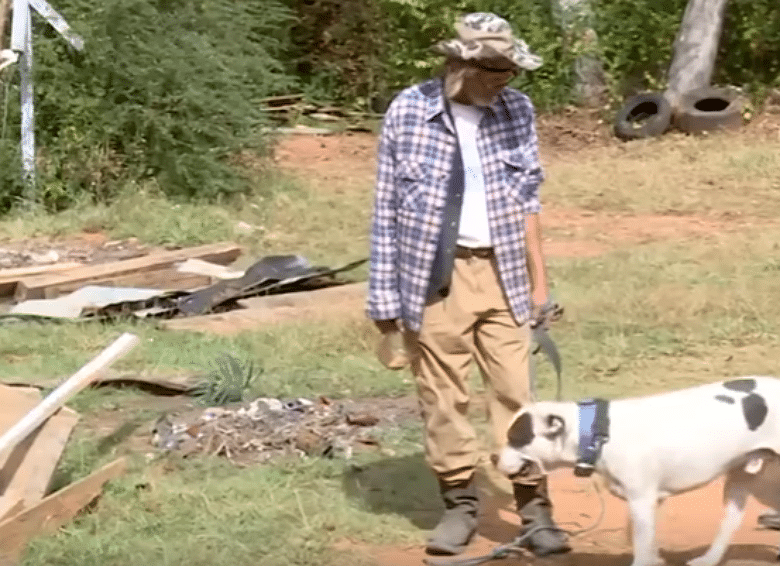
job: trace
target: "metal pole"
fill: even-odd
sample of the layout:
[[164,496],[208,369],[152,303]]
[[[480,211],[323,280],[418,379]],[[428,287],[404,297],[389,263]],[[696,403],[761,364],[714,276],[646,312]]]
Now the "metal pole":
[[30,6],[24,1],[24,16],[26,23],[24,49],[21,55],[19,68],[21,80],[20,90],[21,108],[21,146],[23,170],[25,189],[23,197],[26,208],[33,208],[37,202],[36,187],[35,154],[34,109],[33,54],[31,20]]

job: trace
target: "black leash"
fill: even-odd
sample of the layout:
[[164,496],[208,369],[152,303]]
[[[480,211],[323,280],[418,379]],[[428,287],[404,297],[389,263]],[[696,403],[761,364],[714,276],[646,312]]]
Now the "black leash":
[[563,531],[557,527],[539,525],[530,529],[521,535],[515,538],[512,542],[495,547],[490,553],[480,556],[468,558],[449,560],[433,559],[425,558],[424,561],[428,566],[476,566],[494,560],[507,558],[513,555],[525,556],[529,554],[528,550],[522,546],[524,541],[540,530],[548,530]]
[[[559,319],[563,313],[563,307],[549,300],[542,308],[539,317],[531,323],[533,341],[537,345],[532,350],[532,356],[541,351],[545,354],[553,366],[557,377],[556,401],[561,401],[563,397],[562,374],[562,365],[560,355],[555,343],[549,335],[548,330],[549,324]],[[533,357],[530,361],[529,376],[529,386],[532,399],[537,400],[536,373]]]

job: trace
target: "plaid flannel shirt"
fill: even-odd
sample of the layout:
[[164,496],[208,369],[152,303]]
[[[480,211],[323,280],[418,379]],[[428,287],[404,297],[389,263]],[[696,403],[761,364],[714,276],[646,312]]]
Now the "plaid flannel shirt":
[[[441,78],[432,80],[403,90],[393,101],[385,114],[377,154],[377,172],[371,234],[369,288],[366,315],[375,320],[402,318],[405,328],[415,331],[420,329],[431,270],[442,222],[449,176],[457,141],[452,123],[444,110]],[[477,145],[482,161],[490,231],[501,282],[511,310],[518,323],[522,324],[530,318],[530,285],[526,262],[524,215],[540,212],[538,190],[544,176],[539,159],[533,107],[528,97],[517,90],[504,88],[495,102],[486,111],[477,130]]]

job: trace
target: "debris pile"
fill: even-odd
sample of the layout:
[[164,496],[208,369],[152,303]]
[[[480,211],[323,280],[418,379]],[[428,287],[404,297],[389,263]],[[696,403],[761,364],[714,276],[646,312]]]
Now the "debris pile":
[[[15,304],[0,307],[0,322],[31,318],[48,319],[67,318],[72,319],[105,318],[124,316],[165,319],[204,316],[236,310],[269,310],[269,303],[254,307],[241,301],[263,296],[322,291],[352,282],[338,279],[337,275],[363,265],[365,258],[337,268],[311,265],[307,259],[299,255],[272,255],[259,258],[244,271],[227,267],[243,254],[240,246],[227,242],[182,249],[142,252],[136,243],[104,245],[104,254],[68,254],[61,250],[0,250],[0,258],[15,268],[0,269],[0,301],[12,300]],[[90,259],[91,263],[56,263],[62,257]],[[358,287],[351,292],[356,296],[364,297],[365,289]],[[323,293],[319,296],[327,303],[332,294]],[[123,258],[98,262],[99,257]],[[26,258],[32,263],[18,267]],[[255,325],[259,317],[249,317]]]
[[350,402],[337,402],[322,398],[316,402],[305,398],[284,399],[258,398],[250,402],[231,407],[212,407],[190,415],[164,415],[155,424],[152,442],[156,448],[168,452],[174,452],[187,456],[195,454],[223,456],[234,462],[245,464],[266,462],[275,458],[287,456],[337,457],[349,459],[356,448],[379,448],[379,443],[372,434],[381,419]]

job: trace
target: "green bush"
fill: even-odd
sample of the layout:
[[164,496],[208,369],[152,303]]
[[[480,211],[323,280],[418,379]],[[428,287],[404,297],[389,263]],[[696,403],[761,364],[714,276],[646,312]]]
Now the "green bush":
[[544,66],[532,73],[522,75],[512,84],[533,96],[537,106],[544,109],[557,107],[570,101],[572,80],[573,56],[563,48],[563,38],[555,22],[550,2],[546,0],[530,0],[523,2],[508,0],[459,0],[455,2],[444,0],[429,0],[425,2],[408,2],[404,0],[385,0],[384,5],[388,20],[388,55],[385,61],[388,86],[394,90],[434,75],[444,59],[432,53],[429,48],[436,42],[453,36],[453,23],[459,14],[477,11],[491,11],[499,14],[511,22],[516,33],[528,43],[532,50],[544,58]]
[[379,3],[362,0],[284,0],[286,4],[297,16],[297,21],[290,31],[291,48],[287,57],[287,64],[292,74],[299,78],[309,98],[322,101],[356,103],[365,107],[365,101],[372,93],[383,90],[385,80],[382,63],[383,54],[386,47],[386,22]]
[[[472,11],[492,11],[508,19],[518,33],[546,61],[542,68],[517,79],[514,85],[529,93],[541,109],[553,109],[573,101],[574,63],[580,46],[575,39],[567,45],[553,10],[554,0],[379,0],[378,4],[384,16],[381,24],[364,25],[373,13],[354,9],[351,2],[344,2],[340,10],[334,0],[298,0],[291,6],[301,17],[298,52],[310,52],[302,78],[307,85],[320,85],[319,92],[330,93],[331,100],[354,101],[354,96],[386,98],[403,87],[434,75],[441,59],[428,51],[435,42],[452,36],[452,23],[459,14]],[[591,21],[599,39],[598,54],[603,64],[610,96],[617,101],[636,91],[663,89],[673,53],[673,44],[688,0],[590,0],[594,16]],[[714,81],[746,86],[777,84],[780,73],[780,4],[775,0],[731,0],[728,5]],[[343,74],[336,72],[339,62],[352,66],[350,72]],[[375,65],[353,66],[352,61],[373,61]]]
[[[60,0],[57,7],[85,40],[84,52],[76,52],[40,18],[35,17],[34,40],[36,79],[36,133],[40,149],[39,192],[49,206],[67,205],[68,200],[85,193],[98,198],[110,197],[118,179],[155,177],[163,191],[174,196],[209,198],[245,188],[244,182],[226,162],[227,156],[241,148],[261,144],[260,128],[264,122],[261,98],[295,89],[296,79],[285,72],[281,59],[288,46],[286,28],[292,17],[286,8],[272,0],[244,0],[238,3],[227,0],[111,0],[97,4],[83,0]],[[18,107],[11,109],[4,142],[13,143],[18,135]],[[19,189],[4,183],[0,190],[0,202],[5,210]],[[16,105],[16,87],[9,92],[9,104]]]
[[728,5],[715,76],[716,82],[747,86],[754,94],[759,95],[768,87],[780,87],[780,4],[775,0],[730,0]]

